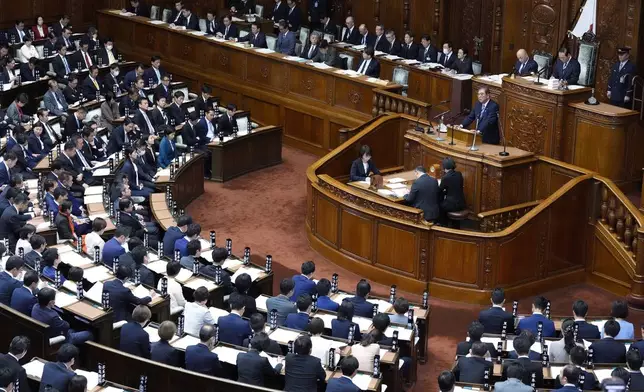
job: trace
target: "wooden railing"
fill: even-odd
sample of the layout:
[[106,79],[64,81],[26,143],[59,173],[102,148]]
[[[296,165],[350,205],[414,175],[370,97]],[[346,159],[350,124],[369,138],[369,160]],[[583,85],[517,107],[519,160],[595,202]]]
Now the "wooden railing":
[[640,76],[635,76],[632,81],[633,95],[632,104],[631,109],[639,112],[639,120],[642,121],[644,120],[644,79]]
[[380,89],[374,89],[373,104],[372,113],[373,117],[389,112],[405,114],[426,120],[430,120],[430,112],[432,105],[424,102],[409,98],[403,96],[392,92]]
[[524,203],[502,208],[479,213],[478,216],[481,221],[480,226],[480,230],[485,233],[500,232],[508,227],[525,215],[535,207],[540,204],[543,200],[537,200],[530,202]]
[[637,263],[638,231],[643,225],[641,214],[635,206],[623,194],[613,183],[597,175],[595,179],[601,182],[601,200],[599,204],[599,222],[605,225],[609,231],[613,234],[613,238],[626,250],[631,257],[633,262]]

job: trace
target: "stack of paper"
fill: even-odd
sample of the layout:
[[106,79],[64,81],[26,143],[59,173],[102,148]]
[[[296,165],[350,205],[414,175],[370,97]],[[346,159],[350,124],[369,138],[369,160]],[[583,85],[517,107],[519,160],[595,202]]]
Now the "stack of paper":
[[271,298],[263,294],[261,295],[255,299],[256,307],[259,310],[263,312],[267,312],[267,299]]
[[374,305],[378,305],[378,311],[382,313],[392,308],[392,304],[386,301],[378,299],[373,298],[369,298],[371,299],[368,299],[368,302]]
[[382,51],[377,51],[377,50],[374,52],[374,56],[380,56],[387,55],[387,53]]
[[166,275],[166,271],[167,263],[165,260],[157,260],[146,265],[146,267],[157,274]]
[[279,364],[280,362],[281,361],[277,358],[279,357],[272,356],[263,351],[260,354],[260,356],[267,358],[270,364],[273,368]]
[[[108,167],[103,167],[98,169],[93,172],[93,176],[97,177],[102,177],[110,175],[110,171]],[[102,199],[101,200],[102,202]]]
[[135,297],[143,299],[142,298],[150,297],[150,293],[148,289],[146,289],[143,285],[139,285],[132,289],[132,292]]
[[63,245],[58,245],[54,247],[54,248],[58,249],[58,253],[61,254],[69,252],[75,252],[76,250],[75,248],[67,244]]
[[[395,326],[389,326],[385,332],[385,336],[390,337],[392,337],[394,331],[398,331],[398,339],[401,340],[406,341],[410,341],[413,330],[401,327]],[[542,350],[539,348],[538,353]]]
[[408,65],[412,65],[419,64],[419,61],[412,59],[405,59],[407,60],[402,60],[402,62]]
[[86,265],[92,264],[92,260],[83,256],[82,255],[75,252],[69,252],[65,254],[63,258],[63,262],[71,266],[76,267],[80,267]]
[[190,31],[189,33],[193,35],[200,36],[205,36],[206,34],[205,32],[199,31]]
[[201,245],[201,250],[210,250],[211,248],[211,246],[210,241],[200,238],[199,241]]
[[75,303],[78,302],[76,296],[72,295],[59,291],[56,292],[55,302],[55,306],[59,308],[63,308],[70,305]]
[[251,278],[251,281],[256,281],[259,277],[264,271],[256,268],[250,267],[240,267],[234,274],[230,279],[234,282],[238,276],[244,273],[248,274]]
[[32,360],[32,361],[24,365],[23,366],[23,370],[24,368],[28,377],[33,378],[39,380],[41,379],[44,368],[45,363],[39,360]]
[[380,194],[386,196],[393,196],[397,195],[391,190],[383,189],[379,189],[377,190],[378,194]]
[[75,293],[77,292],[77,287],[76,283],[70,280],[66,280],[62,285],[63,287],[72,292]]
[[312,63],[310,63],[310,65],[316,68],[321,69],[328,69],[335,68],[324,63],[320,63],[314,62]]
[[101,392],[125,392],[124,390],[116,388],[109,386],[101,389]]
[[396,197],[401,198],[405,196],[409,192],[406,187],[404,188],[393,189],[392,191],[395,195]]
[[403,59],[402,57],[395,55],[386,55],[383,57],[389,60],[398,60]]
[[232,348],[224,346],[217,346],[212,351],[218,355],[220,361],[233,365],[237,365],[237,358],[238,354],[244,352],[244,351],[239,350]]
[[215,36],[213,36],[209,38],[217,42],[223,42],[227,41],[223,38]]
[[170,176],[170,169],[168,168],[164,168],[166,169],[162,169],[157,172],[155,177],[157,178],[163,176]]
[[336,319],[336,316],[332,314],[326,314],[320,313],[315,316],[323,320],[325,328],[331,329],[332,327],[332,321]]
[[361,390],[367,391],[371,382],[372,378],[369,374],[356,374],[352,379],[353,383]]
[[368,318],[362,317],[354,316],[351,321],[359,325],[360,331],[366,331],[370,328],[372,324],[372,320]]
[[406,185],[403,183],[389,183],[384,185],[387,186],[385,187],[392,189],[406,188]]
[[94,302],[100,304],[102,304],[103,285],[101,282],[96,282],[88,291],[84,293],[84,296]]
[[286,59],[284,60],[299,62],[305,62],[308,60],[297,56],[288,56],[283,58]]
[[99,379],[98,373],[94,372],[84,371],[85,370],[76,369],[76,374],[80,376],[84,376],[87,380],[87,390],[90,391],[97,387],[98,383],[98,377]]
[[353,297],[353,295],[346,293],[338,293],[332,296],[332,300],[338,304],[341,304],[345,299]]
[[185,283],[186,282],[193,276],[193,272],[185,268],[181,268],[180,272],[179,273],[175,278],[175,280],[181,283]]
[[276,341],[281,344],[286,344],[290,341],[295,341],[300,334],[300,332],[288,330],[280,328],[278,328],[270,334],[270,338]]
[[614,369],[610,368],[608,369],[594,369],[593,371],[594,373],[597,377],[599,383],[601,383],[603,380],[611,378],[611,374]]
[[101,266],[92,267],[84,270],[84,278],[90,282],[94,283],[112,278],[111,271],[106,267],[101,265]]
[[152,24],[158,25],[165,24],[165,22],[161,20],[149,20],[148,22]]
[[159,256],[155,253],[149,252],[147,253],[148,263],[150,263],[159,260]]
[[257,48],[256,51],[260,53],[267,54],[275,53],[275,51],[270,49],[264,48]]
[[175,348],[184,350],[189,346],[195,345],[201,342],[198,338],[188,335],[185,336],[173,342],[172,345]]
[[208,291],[212,291],[218,287],[214,282],[201,278],[196,278],[189,280],[184,286],[194,290],[196,290],[200,287],[205,287]]
[[560,85],[560,84],[559,80],[552,78],[554,79],[549,79],[547,83],[547,88],[552,89],[558,89]]
[[239,267],[243,265],[243,261],[235,258],[236,259],[231,258],[227,258],[224,262],[222,266],[223,269],[231,270],[235,270],[239,268]]
[[364,50],[366,47],[366,45],[354,45],[352,48],[356,50]]
[[211,307],[210,306],[209,311],[213,318],[215,323],[218,323],[219,318],[222,317],[229,315],[229,312],[226,311],[222,309]]

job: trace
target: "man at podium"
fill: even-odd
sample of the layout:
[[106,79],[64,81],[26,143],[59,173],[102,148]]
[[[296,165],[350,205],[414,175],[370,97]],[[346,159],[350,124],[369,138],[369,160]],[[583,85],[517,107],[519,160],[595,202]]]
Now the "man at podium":
[[478,101],[474,108],[464,120],[462,124],[455,126],[459,129],[462,128],[466,128],[476,120],[476,131],[482,135],[482,142],[488,144],[499,144],[500,139],[499,136],[498,119],[499,107],[497,103],[490,99],[490,93],[488,87],[481,87],[478,91]]
[[579,61],[571,56],[567,48],[564,47],[558,50],[558,59],[555,65],[552,77],[559,80],[565,80],[568,85],[577,85],[581,71],[581,67]]
[[359,158],[353,161],[351,166],[350,173],[350,181],[364,181],[372,173],[376,175],[380,175],[380,172],[375,165],[371,159],[371,148],[367,145],[362,145],[359,154]]

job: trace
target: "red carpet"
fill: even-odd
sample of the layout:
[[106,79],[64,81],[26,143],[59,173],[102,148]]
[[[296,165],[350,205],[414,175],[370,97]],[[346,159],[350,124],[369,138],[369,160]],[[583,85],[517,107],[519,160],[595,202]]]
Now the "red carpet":
[[[333,264],[312,250],[308,243],[305,227],[306,199],[306,168],[316,160],[315,156],[284,146],[283,153],[283,164],[241,177],[223,184],[207,182],[205,193],[189,207],[188,211],[202,226],[206,237],[209,230],[216,230],[218,245],[224,244],[227,237],[233,239],[233,253],[241,255],[245,246],[250,246],[254,261],[263,265],[264,255],[271,254],[274,260],[275,282],[274,292],[278,293],[279,281],[284,277],[298,273],[302,261],[313,260],[316,264],[316,277],[329,277],[338,272],[340,289],[352,291],[360,277]],[[435,299],[430,299],[432,313],[430,323],[429,354],[428,363],[419,367],[418,378],[414,391],[437,391],[436,378],[442,370],[450,368],[453,362],[456,343],[465,338],[469,323],[475,319],[481,307]],[[577,285],[543,294],[552,302],[552,315],[570,315],[573,300],[582,299],[589,303],[591,315],[609,315],[610,302],[618,297],[600,289],[587,285]],[[387,296],[390,288],[372,283],[374,294]],[[531,299],[520,299],[520,312],[525,313],[530,311]],[[633,314],[628,318],[637,326],[644,321],[644,314]],[[418,301],[418,297],[412,294],[405,297]]]

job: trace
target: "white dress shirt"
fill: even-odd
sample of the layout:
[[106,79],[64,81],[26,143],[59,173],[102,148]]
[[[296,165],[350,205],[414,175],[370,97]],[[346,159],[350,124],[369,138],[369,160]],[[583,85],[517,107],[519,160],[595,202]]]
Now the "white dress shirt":
[[[180,313],[184,308],[186,304],[185,298],[183,294],[182,287],[174,278],[168,276],[167,280],[168,282],[167,287],[171,302],[171,314]],[[162,280],[159,280],[157,288],[160,291],[162,287]]]
[[16,244],[14,255],[19,255],[18,249],[22,247],[24,252],[24,254],[26,254],[32,250],[29,240],[25,239],[18,239],[18,240]]
[[184,331],[188,334],[198,337],[201,327],[206,324],[213,325],[215,322],[208,308],[204,306],[202,306],[195,302],[188,302],[185,304],[184,317]]
[[332,347],[332,341],[318,336],[311,336],[312,348],[311,355],[320,359],[323,367],[327,366],[329,349]]
[[358,72],[359,73],[363,75],[365,75],[371,61],[371,59],[367,59],[369,60],[364,60]]
[[36,48],[32,45],[28,46],[26,45],[22,45],[20,49],[18,51],[18,57],[20,62],[25,64],[29,62],[29,59],[33,57],[40,58],[39,54]]
[[90,232],[92,233],[87,234],[85,238],[85,243],[88,255],[93,259],[94,257],[94,250],[95,246],[99,246],[99,260],[103,259],[102,258],[102,253],[105,242],[98,233],[94,232]]

